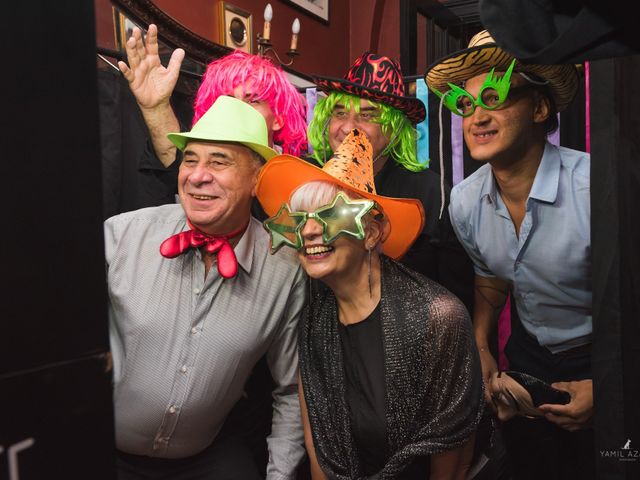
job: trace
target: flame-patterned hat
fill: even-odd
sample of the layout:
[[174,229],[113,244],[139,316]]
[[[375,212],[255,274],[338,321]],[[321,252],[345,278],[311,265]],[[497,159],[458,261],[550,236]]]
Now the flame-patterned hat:
[[383,253],[395,259],[400,258],[408,249],[423,229],[424,221],[424,212],[421,202],[416,199],[386,197],[376,194],[373,171],[373,149],[366,135],[355,128],[345,139],[322,168],[290,155],[283,154],[273,158],[261,169],[256,188],[257,197],[268,216],[275,216],[283,203],[288,202],[292,193],[303,184],[313,181],[328,181],[364,197],[376,201],[381,207],[391,226],[390,234],[383,244]]
[[[514,57],[499,47],[486,29],[477,34],[471,39],[467,48],[454,53],[437,61],[428,68],[425,74],[425,81],[429,88],[444,93],[450,89],[449,83],[460,85],[465,81],[477,75],[488,72],[494,68],[498,71],[506,71]],[[578,74],[575,66],[570,64],[552,65],[527,64],[516,60],[514,72],[530,73],[547,82],[558,111],[564,110],[571,102],[575,96],[578,88]]]
[[405,96],[405,87],[399,63],[385,56],[381,56],[370,52],[366,52],[354,62],[343,79],[313,75],[313,79],[319,89],[326,93],[337,91],[368,99],[374,102],[382,103],[395,108],[405,113],[410,121],[415,124],[423,121],[426,115],[426,110],[423,102],[417,98]]

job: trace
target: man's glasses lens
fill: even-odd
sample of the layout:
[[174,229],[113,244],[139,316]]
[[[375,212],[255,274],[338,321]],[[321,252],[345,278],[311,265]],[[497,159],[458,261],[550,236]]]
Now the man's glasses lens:
[[461,116],[466,117],[470,116],[478,106],[487,110],[495,110],[505,103],[508,97],[511,85],[511,77],[516,61],[514,58],[506,71],[502,74],[494,75],[495,68],[489,72],[480,88],[477,99],[460,86],[449,83],[450,90],[442,94],[437,89],[433,91],[441,97],[444,105],[454,113]]
[[464,116],[469,116],[474,110],[475,106],[474,101],[470,96],[466,95],[460,95],[456,100],[455,104],[456,108],[458,114]]
[[493,88],[486,88],[481,92],[481,96],[482,106],[488,109],[495,109],[499,107],[503,102],[500,101],[500,97],[498,92]]

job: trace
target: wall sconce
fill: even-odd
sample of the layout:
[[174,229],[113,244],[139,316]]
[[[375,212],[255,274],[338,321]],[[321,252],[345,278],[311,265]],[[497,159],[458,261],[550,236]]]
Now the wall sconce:
[[262,36],[259,32],[257,35],[258,54],[263,57],[271,52],[276,58],[279,63],[284,66],[289,66],[293,64],[294,59],[299,53],[297,50],[298,37],[300,32],[300,22],[298,18],[295,18],[292,25],[292,35],[290,45],[290,49],[285,53],[290,57],[290,61],[286,63],[282,61],[273,47],[270,39],[271,35],[271,23],[273,16],[273,11],[271,4],[267,4],[264,11],[264,23]]

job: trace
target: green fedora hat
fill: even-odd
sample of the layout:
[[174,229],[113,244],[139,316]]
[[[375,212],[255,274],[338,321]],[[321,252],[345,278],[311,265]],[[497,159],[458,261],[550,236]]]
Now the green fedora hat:
[[266,161],[279,154],[269,146],[267,127],[264,117],[255,109],[249,105],[233,97],[227,96],[220,96],[209,109],[196,123],[189,132],[179,133],[169,133],[167,138],[183,152],[188,142],[233,142],[242,144],[262,156]]

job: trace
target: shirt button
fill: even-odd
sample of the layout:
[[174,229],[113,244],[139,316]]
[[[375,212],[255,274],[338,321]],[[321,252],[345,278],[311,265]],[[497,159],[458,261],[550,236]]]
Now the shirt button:
[[186,366],[182,366],[180,369],[180,370],[182,373],[186,373],[187,372],[187,368]]
[[197,295],[198,294],[200,293],[200,289],[198,288],[194,288],[193,291],[193,293]]
[[193,334],[194,334],[198,333],[198,329],[196,327],[192,327],[191,332]]
[[[169,413],[173,414],[177,411],[177,407],[176,407],[172,405],[173,406],[170,406],[168,410],[169,412]],[[165,439],[160,439],[163,440]]]

